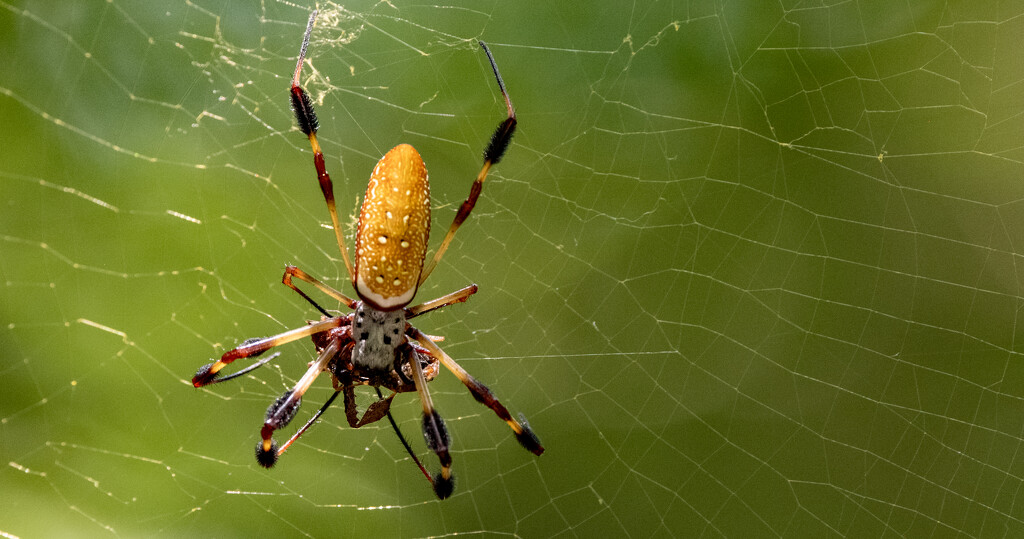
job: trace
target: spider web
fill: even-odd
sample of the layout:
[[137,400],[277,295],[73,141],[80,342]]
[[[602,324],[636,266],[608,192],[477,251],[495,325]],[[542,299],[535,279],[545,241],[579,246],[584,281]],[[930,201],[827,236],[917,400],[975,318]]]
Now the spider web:
[[[435,247],[480,165],[480,153],[504,110],[477,39],[490,43],[520,114],[520,132],[485,186],[482,200],[417,299],[426,300],[476,282],[478,295],[416,322],[514,411],[525,413],[548,451],[539,459],[520,449],[507,428],[445,372],[429,386],[452,434],[457,492],[439,503],[385,422],[350,430],[341,409],[332,409],[268,472],[251,455],[266,406],[300,377],[314,353],[308,341],[283,346],[277,361],[239,380],[197,391],[187,382],[196,368],[244,340],[300,326],[317,312],[278,281],[289,262],[343,289],[347,279],[315,180],[307,142],[292,125],[287,87],[310,6],[265,0],[258,6],[196,0],[164,5],[114,0],[61,6],[0,1],[0,137],[0,313],[1,535],[14,536],[260,535],[765,536],[1020,536],[1023,532],[1024,365],[1018,344],[1023,217],[1024,6],[1010,2],[608,2],[604,5],[522,2],[322,4],[303,80],[319,108],[322,142],[348,227],[375,160],[399,141],[416,145],[432,173]],[[430,469],[438,468],[418,434],[420,403],[402,394],[392,412]],[[287,437],[331,394],[323,378],[311,390]]]

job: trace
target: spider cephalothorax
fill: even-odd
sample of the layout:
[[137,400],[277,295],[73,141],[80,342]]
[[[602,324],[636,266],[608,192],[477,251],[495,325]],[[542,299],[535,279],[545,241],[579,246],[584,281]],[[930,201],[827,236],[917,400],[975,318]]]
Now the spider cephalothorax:
[[356,308],[352,323],[352,332],[355,343],[352,352],[352,362],[356,367],[372,370],[387,370],[394,364],[397,349],[405,344],[404,337],[406,322],[405,314],[403,310],[385,311],[378,310],[361,301]]
[[[435,268],[459,228],[472,211],[491,166],[499,162],[510,142],[518,120],[490,50],[481,42],[501,91],[508,115],[497,127],[485,151],[483,165],[438,249],[425,266],[430,224],[430,194],[426,168],[417,150],[403,143],[386,152],[372,172],[361,209],[355,243],[355,264],[350,260],[337,213],[332,184],[317,137],[318,123],[311,100],[298,82],[316,15],[313,11],[308,24],[291,85],[292,106],[300,129],[310,141],[319,183],[329,211],[338,246],[358,299],[353,299],[295,267],[287,265],[282,281],[318,309],[323,318],[297,329],[266,338],[248,340],[198,370],[191,381],[196,388],[232,379],[256,369],[279,355],[275,353],[234,374],[220,377],[220,370],[237,359],[257,357],[273,347],[310,336],[318,355],[298,382],[268,408],[256,450],[257,462],[270,469],[280,455],[317,420],[341,392],[344,396],[347,421],[354,428],[388,417],[404,445],[442,500],[453,491],[449,432],[433,404],[428,386],[443,365],[467,386],[474,398],[490,408],[507,423],[522,446],[538,456],[545,450],[522,416],[516,420],[487,387],[475,379],[433,342],[441,338],[428,336],[411,324],[410,319],[439,308],[465,301],[478,290],[475,284],[430,301],[408,308],[418,288]],[[415,456],[391,417],[390,405],[396,394],[417,391],[423,407],[422,428],[427,447],[438,456],[442,470],[432,477]],[[331,375],[335,393],[298,432],[279,448],[272,433],[288,424],[294,417],[309,386],[324,371]],[[292,283],[293,277],[308,283],[353,311],[339,316],[328,312]],[[362,385],[374,387],[379,398],[359,417],[353,389]],[[392,391],[384,398],[380,388]]]

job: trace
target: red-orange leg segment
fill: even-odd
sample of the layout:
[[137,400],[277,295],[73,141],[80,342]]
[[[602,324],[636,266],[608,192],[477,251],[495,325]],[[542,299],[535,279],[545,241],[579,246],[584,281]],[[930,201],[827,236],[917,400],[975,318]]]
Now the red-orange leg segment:
[[317,139],[318,121],[310,98],[301,86],[299,80],[301,71],[313,26],[318,12],[314,9],[309,19],[291,85],[291,96],[292,106],[300,129],[309,139],[314,155],[314,164],[317,172],[319,184],[329,210],[330,215],[337,242],[350,278],[354,277],[353,267],[345,244],[343,231],[339,223],[333,189],[333,185],[326,168],[324,156]]

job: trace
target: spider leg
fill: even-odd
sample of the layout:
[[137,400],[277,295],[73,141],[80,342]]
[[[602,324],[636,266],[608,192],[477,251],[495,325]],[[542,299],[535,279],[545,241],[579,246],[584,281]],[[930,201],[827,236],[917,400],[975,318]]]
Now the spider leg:
[[329,318],[333,316],[325,310],[307,295],[292,283],[292,277],[295,277],[312,285],[327,295],[346,304],[350,309],[354,309],[356,305],[356,301],[348,297],[339,291],[325,284],[296,267],[291,265],[287,265],[281,282],[296,292],[319,311]]
[[464,288],[436,299],[428,301],[423,303],[406,309],[407,313],[407,319],[453,304],[467,301],[469,297],[477,292],[478,288],[476,284],[473,284]]
[[314,163],[317,173],[320,187],[328,208],[337,242],[349,275],[354,278],[353,267],[345,244],[343,232],[339,222],[334,195],[332,182],[326,168],[324,156],[317,138],[318,123],[311,99],[299,83],[300,75],[313,26],[318,12],[314,10],[310,15],[291,85],[291,95],[292,107],[295,114],[299,128],[309,139],[314,155]]
[[203,384],[204,385],[211,385],[215,383],[225,382],[244,375],[256,369],[280,356],[280,352],[277,352],[241,370],[230,375],[224,376],[222,377],[216,376]]
[[292,443],[298,439],[305,431],[309,429],[324,412],[334,401],[341,391],[339,390],[334,392],[334,393],[307,423],[283,445],[277,450],[277,457],[284,453]]
[[219,360],[206,364],[197,371],[192,380],[194,387],[201,387],[224,380],[236,377],[241,374],[247,373],[273,359],[276,355],[261,361],[240,372],[225,378],[218,378],[219,371],[236,359],[258,356],[271,348],[340,326],[343,319],[339,317],[335,317],[269,337],[252,339],[245,341],[239,346],[223,354]]
[[452,460],[449,452],[450,438],[445,423],[434,407],[422,368],[417,358],[413,356],[409,361],[413,375],[413,379],[420,397],[423,408],[423,421],[422,428],[427,447],[437,455],[442,469],[431,481],[435,492],[439,499],[445,499],[450,496],[454,488],[453,477],[451,470]]
[[439,347],[426,335],[414,327],[411,327],[412,336],[458,378],[466,386],[477,401],[487,406],[491,409],[512,428],[517,439],[524,448],[539,456],[545,451],[538,438],[529,427],[524,417],[520,416],[518,421],[512,417],[508,410],[493,394],[486,386],[477,380],[465,370]]
[[517,120],[514,109],[492,54],[484,42],[479,42],[489,60],[505,102],[507,110],[507,118],[497,126],[484,153],[484,163],[472,185],[470,193],[459,209],[443,240],[431,260],[423,269],[419,281],[420,286],[434,269],[444,254],[458,229],[467,218],[473,209],[482,190],[483,184],[491,167],[500,161],[510,142],[516,128]]
[[[434,483],[433,478],[422,463],[421,463],[409,444],[406,440],[390,412],[389,408],[386,415],[392,427],[403,446],[420,470],[433,487]],[[383,396],[379,387],[375,387],[379,399],[383,400]],[[394,394],[390,397],[393,398]]]
[[293,388],[287,391],[268,407],[264,424],[261,430],[261,441],[257,444],[256,457],[260,465],[266,468],[272,467],[275,463],[280,452],[272,436],[274,431],[284,427],[291,421],[301,404],[301,398],[318,376],[327,369],[328,365],[340,349],[339,341],[335,340],[324,347],[317,359],[312,363],[306,372]]

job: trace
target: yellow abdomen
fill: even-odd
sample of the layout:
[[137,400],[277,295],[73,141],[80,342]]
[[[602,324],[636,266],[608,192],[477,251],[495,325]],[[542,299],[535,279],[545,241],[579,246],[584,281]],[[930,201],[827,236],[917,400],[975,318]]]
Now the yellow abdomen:
[[424,163],[418,152],[409,144],[400,144],[386,153],[377,164],[369,180],[360,215],[355,247],[355,267],[354,286],[360,298],[379,310],[392,310],[406,306],[415,295],[427,247],[430,225],[430,198],[428,174]]

